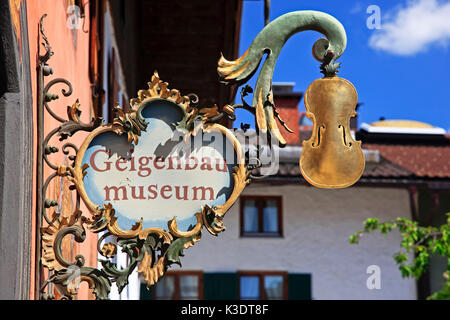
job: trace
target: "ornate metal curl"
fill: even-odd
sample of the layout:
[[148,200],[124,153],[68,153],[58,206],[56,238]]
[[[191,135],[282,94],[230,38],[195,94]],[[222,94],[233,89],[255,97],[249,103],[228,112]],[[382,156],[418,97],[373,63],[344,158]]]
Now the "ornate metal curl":
[[233,61],[229,61],[222,56],[219,61],[217,70],[224,83],[229,84],[233,83],[242,84],[248,81],[256,72],[264,54],[267,55],[257,79],[251,106],[244,103],[239,106],[253,113],[256,118],[256,129],[276,138],[280,146],[286,146],[286,141],[280,131],[275,119],[276,117],[282,126],[289,131],[277,112],[273,99],[272,80],[276,62],[282,48],[288,39],[295,34],[307,30],[317,31],[325,35],[327,39],[318,39],[313,46],[313,56],[322,63],[321,69],[325,74],[330,75],[337,72],[338,64],[334,62],[344,52],[347,40],[345,30],[339,21],[326,13],[315,11],[296,11],[284,15],[267,24],[254,40],[246,52],[239,58]]
[[[77,242],[83,242],[85,238],[85,224],[89,224],[89,220],[80,214],[80,196],[76,194],[75,209],[69,217],[64,217],[54,208],[59,205],[58,200],[47,199],[47,191],[51,181],[57,177],[70,178],[71,172],[66,165],[60,165],[53,162],[49,159],[49,155],[56,154],[61,151],[73,162],[78,151],[77,146],[70,142],[64,143],[61,150],[50,143],[53,137],[58,136],[60,143],[79,131],[92,131],[101,124],[102,118],[94,118],[88,123],[82,122],[79,117],[80,113],[78,100],[67,108],[67,119],[63,118],[50,108],[49,103],[60,98],[58,94],[51,94],[51,89],[58,84],[63,84],[68,88],[62,88],[61,92],[64,97],[72,96],[73,90],[72,85],[68,80],[61,78],[55,78],[44,85],[44,78],[54,73],[47,62],[54,54],[44,31],[43,22],[46,15],[42,15],[39,27],[45,53],[38,56],[38,128],[39,132],[38,151],[38,182],[41,191],[38,201],[38,217],[37,222],[40,239],[37,244],[38,256],[42,265],[46,266],[50,271],[50,277],[41,284],[38,278],[39,297],[43,299],[55,299],[55,294],[49,287],[56,286],[61,295],[61,299],[74,299],[77,289],[74,285],[74,277],[88,282],[90,287],[94,288],[94,293],[100,298],[106,298],[110,285],[109,280],[100,271],[84,266],[85,258],[81,255],[77,255],[74,262],[67,261],[64,257],[62,251],[62,243],[64,238],[72,234]],[[43,138],[44,115],[45,111],[53,118],[62,124],[51,131]],[[44,176],[44,164],[54,171],[42,183]],[[68,190],[75,190],[72,185]],[[71,148],[74,153],[69,156]],[[73,267],[77,268],[75,274]],[[47,214],[50,209],[51,215]]]

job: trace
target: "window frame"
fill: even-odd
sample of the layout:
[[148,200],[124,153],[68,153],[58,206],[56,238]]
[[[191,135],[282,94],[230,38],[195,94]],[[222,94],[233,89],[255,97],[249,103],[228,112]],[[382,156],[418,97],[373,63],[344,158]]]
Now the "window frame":
[[[180,276],[188,276],[193,275],[198,276],[198,300],[203,300],[203,271],[194,270],[184,271],[176,271],[172,270],[165,273],[164,278],[168,276],[174,277],[174,293],[173,297],[168,300],[181,300],[180,291]],[[151,299],[154,300],[165,300],[163,299],[158,299],[156,294],[157,290],[157,285],[153,287]]]
[[265,276],[282,276],[283,280],[283,291],[281,300],[288,300],[288,283],[289,285],[288,276],[288,271],[246,271],[248,270],[242,271],[237,271],[238,279],[238,284],[237,282],[238,290],[238,296],[239,300],[243,300],[241,296],[241,277],[246,276],[258,277],[259,281],[259,296],[260,296],[258,300],[268,300],[264,293],[264,280]]
[[[254,195],[242,195],[240,198],[240,237],[266,237],[283,238],[283,213],[282,215],[283,207],[283,201],[282,196],[276,196]],[[264,202],[262,202],[268,200],[276,200],[277,206],[278,232],[266,232],[263,230],[264,208]],[[244,231],[244,215],[245,201],[248,200],[255,200],[258,208],[258,231],[254,232]]]

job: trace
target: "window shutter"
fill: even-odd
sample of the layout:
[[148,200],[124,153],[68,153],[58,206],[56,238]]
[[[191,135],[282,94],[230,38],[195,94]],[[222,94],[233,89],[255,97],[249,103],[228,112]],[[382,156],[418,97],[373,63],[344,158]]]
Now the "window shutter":
[[148,289],[147,288],[147,284],[145,283],[141,283],[140,286],[140,300],[151,300],[151,292],[152,288]]
[[203,273],[203,282],[204,286],[203,291],[203,298],[206,300],[238,300],[238,278],[236,273]]
[[311,274],[288,274],[288,300],[312,300],[312,287]]

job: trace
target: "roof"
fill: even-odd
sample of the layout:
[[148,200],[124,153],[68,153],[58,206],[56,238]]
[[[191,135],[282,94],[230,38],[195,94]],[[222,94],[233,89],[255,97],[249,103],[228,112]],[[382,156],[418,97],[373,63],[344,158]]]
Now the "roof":
[[430,125],[430,124],[418,121],[408,120],[382,120],[380,121],[374,122],[370,124],[370,126],[383,127],[395,127],[414,128],[434,128],[434,126]]
[[[414,178],[414,173],[407,169],[381,156],[380,152],[376,148],[372,149],[368,149],[364,148],[363,151],[366,163],[362,177],[373,180],[380,179],[407,179]],[[279,160],[279,165],[277,173],[272,178],[302,178],[298,163],[303,147],[289,145],[283,148],[274,147],[274,151],[275,151]],[[265,173],[264,167],[259,169],[255,169],[252,173],[255,175],[260,175]]]
[[292,93],[293,91],[293,89],[296,83],[294,82],[273,82],[272,85],[272,87],[274,94],[285,93]]
[[361,123],[360,129],[369,133],[380,134],[408,134],[431,135],[442,135],[447,134],[445,130],[441,128],[432,126],[427,124],[415,121],[399,120],[392,120],[390,121],[381,121],[370,124],[365,123]]
[[[450,178],[450,140],[446,134],[445,130],[423,122],[407,120],[384,120],[373,123],[369,125],[363,124],[357,138],[363,141],[363,148],[370,150],[378,150],[382,158],[399,168],[402,168],[411,173],[412,177],[426,179],[446,179]],[[389,171],[394,175],[401,176],[401,173],[396,171],[392,166]],[[385,173],[381,171],[374,171],[380,174]]]
[[[432,180],[441,181],[450,179],[450,145],[443,145],[439,146],[429,145],[411,145],[363,143],[363,150],[366,162],[365,169],[362,176],[363,181],[377,182],[402,183],[414,180]],[[291,178],[302,178],[298,163],[302,150],[301,146],[288,146],[278,150],[278,157],[280,161],[278,171],[272,178],[278,179]],[[253,171],[253,175],[259,175],[265,171],[261,168]]]
[[[411,178],[415,175],[410,171],[383,158],[379,163],[367,163],[364,171],[362,177],[365,178],[383,178],[400,179]],[[275,177],[295,177],[302,178],[298,163],[286,162],[280,162],[278,172]],[[260,174],[260,170],[257,169],[252,172],[255,176]]]
[[139,59],[141,63],[141,70],[139,70],[140,82],[145,85],[155,69],[159,72],[160,78],[169,83],[170,88],[179,90],[184,95],[192,93],[197,94],[200,100],[199,105],[212,105],[216,104],[221,107],[233,100],[236,88],[221,84],[217,72],[217,63],[222,53],[225,58],[232,60],[238,57],[240,24],[242,2],[238,0],[218,0],[214,1],[196,0],[185,1],[179,0],[158,1],[144,0],[138,2],[140,39],[139,44]]
[[364,148],[371,150],[378,150],[381,156],[392,163],[411,172],[414,176],[424,178],[450,178],[450,145],[442,146],[410,145],[398,145],[376,144],[364,144]]

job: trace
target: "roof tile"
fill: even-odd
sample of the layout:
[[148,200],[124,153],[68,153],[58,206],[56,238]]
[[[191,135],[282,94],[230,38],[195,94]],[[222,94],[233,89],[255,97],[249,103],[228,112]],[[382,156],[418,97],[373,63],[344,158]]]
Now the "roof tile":
[[413,145],[397,145],[375,144],[364,144],[364,148],[371,150],[378,150],[382,157],[396,165],[409,171],[417,177],[434,178],[450,178],[450,146],[435,146]]

